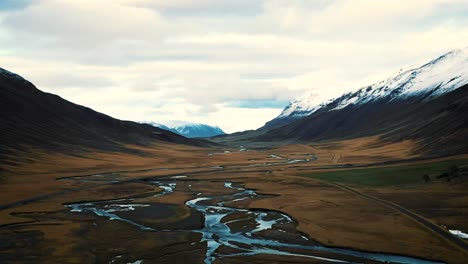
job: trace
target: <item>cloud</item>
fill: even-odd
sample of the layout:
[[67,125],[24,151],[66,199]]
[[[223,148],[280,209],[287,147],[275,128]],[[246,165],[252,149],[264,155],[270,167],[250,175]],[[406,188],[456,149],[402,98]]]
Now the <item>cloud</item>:
[[170,29],[170,25],[166,23],[157,13],[146,9],[98,1],[63,0],[48,0],[35,2],[24,9],[7,15],[3,20],[2,24],[7,27],[14,28],[18,31],[26,32],[32,34],[36,37],[46,36],[51,39],[52,44],[54,41],[66,48],[73,49],[113,43],[117,41],[135,41],[149,37],[155,38],[155,33],[159,33]]
[[59,75],[55,74],[50,74],[41,76],[37,76],[36,80],[40,82],[42,86],[43,85],[52,89],[60,89],[72,87],[79,88],[79,89],[86,88],[91,88],[96,89],[102,87],[109,87],[114,85],[114,83],[106,77],[101,75],[93,74],[86,74],[75,72],[70,72]]
[[312,92],[322,98],[334,97],[343,93],[380,80],[404,66],[421,64],[447,51],[468,45],[468,3],[463,0],[390,1],[340,0],[295,1],[269,0],[202,0],[198,1],[128,0],[103,1],[79,0],[39,0],[35,1],[0,1],[0,59],[3,67],[22,75],[42,89],[119,118],[139,121],[144,120],[175,119],[218,124],[229,132],[257,127],[275,116],[288,101],[305,93]]
[[260,13],[262,9],[262,1],[258,0],[226,0],[222,1],[216,0],[200,0],[196,1],[186,0],[174,0],[170,1],[160,0],[130,0],[125,2],[131,5],[150,8],[169,16],[224,16],[228,15],[243,16],[251,16]]
[[252,100],[241,100],[229,102],[228,103],[227,105],[231,107],[246,108],[256,109],[267,108],[279,109],[284,108],[284,106],[288,104],[288,101],[272,100],[256,100],[250,99]]

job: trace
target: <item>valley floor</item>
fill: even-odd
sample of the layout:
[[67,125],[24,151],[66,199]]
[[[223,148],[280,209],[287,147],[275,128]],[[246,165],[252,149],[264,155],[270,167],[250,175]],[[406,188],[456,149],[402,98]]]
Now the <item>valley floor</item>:
[[211,149],[166,144],[147,148],[129,146],[146,152],[145,157],[119,153],[101,153],[85,152],[71,156],[35,151],[23,155],[19,163],[4,166],[0,184],[0,257],[2,263],[149,263],[317,263],[343,261],[371,263],[387,260],[391,262],[422,263],[429,262],[464,263],[468,261],[468,242],[452,234],[448,230],[458,230],[468,234],[468,182],[464,173],[468,156],[432,159],[422,159],[411,152],[413,142],[382,144],[375,137],[338,142],[250,149],[244,147]]

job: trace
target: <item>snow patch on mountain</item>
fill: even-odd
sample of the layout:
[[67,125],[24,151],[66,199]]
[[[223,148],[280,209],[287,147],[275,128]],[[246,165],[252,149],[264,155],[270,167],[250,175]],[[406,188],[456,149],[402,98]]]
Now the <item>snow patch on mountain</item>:
[[141,122],[146,123],[162,129],[170,131],[181,135],[190,138],[211,137],[213,136],[225,134],[223,130],[217,126],[212,126],[205,124],[196,123],[184,121],[174,120],[165,120],[167,121],[155,122]]
[[316,94],[309,94],[301,98],[292,101],[276,119],[285,119],[289,118],[294,119],[310,115],[322,108],[332,105],[327,111],[342,109],[350,105],[358,105],[385,98],[390,101],[407,98],[415,96],[424,96],[428,99],[434,98],[452,91],[468,83],[468,46],[466,48],[449,52],[419,67],[414,67],[407,69],[401,70],[385,80],[362,88],[354,92],[347,93],[337,98],[322,98]]
[[282,112],[277,118],[290,117],[298,117],[307,116],[311,114],[320,108],[324,104],[324,98],[320,97],[317,93],[310,93],[298,99],[292,101]]
[[414,96],[425,95],[429,95],[433,98],[450,92],[460,87],[468,82],[468,46],[467,48],[450,52],[420,67],[402,71],[379,83],[366,87],[360,89],[354,98],[347,99],[347,104],[359,104],[368,102],[380,98],[390,96],[392,100]]

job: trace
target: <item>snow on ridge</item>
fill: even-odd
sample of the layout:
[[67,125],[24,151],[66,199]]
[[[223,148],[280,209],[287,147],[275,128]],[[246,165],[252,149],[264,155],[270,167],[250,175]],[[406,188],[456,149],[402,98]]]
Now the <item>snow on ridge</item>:
[[321,108],[324,104],[324,98],[319,96],[315,93],[309,93],[298,99],[291,101],[289,105],[285,108],[277,118],[296,117],[300,117],[309,115]]
[[388,95],[387,91],[391,92],[397,90],[397,95],[405,97],[432,92],[435,97],[452,91],[467,83],[468,83],[468,47],[463,49],[449,52],[427,63],[420,67],[407,70],[390,77],[382,83],[372,85],[374,91],[378,91],[378,93],[374,92],[376,96],[371,96],[371,99],[383,96]]
[[160,124],[169,127],[174,128],[193,127],[209,127],[218,129],[222,130],[221,129],[219,126],[215,125],[211,125],[200,123],[196,123],[187,121],[173,120],[166,120],[164,121],[160,121]]
[[419,67],[410,67],[400,70],[388,78],[377,83],[363,87],[355,92],[350,92],[336,98],[322,98],[316,94],[310,93],[298,99],[292,101],[282,112],[276,119],[301,117],[310,115],[333,102],[334,107],[328,110],[336,110],[344,108],[349,105],[364,104],[384,97],[393,100],[427,94],[432,98],[448,93],[468,83],[468,47],[465,48],[448,52]]
[[160,127],[163,126],[176,129],[178,128],[191,127],[209,127],[221,129],[216,125],[211,125],[186,121],[174,120],[165,120],[163,121],[153,122],[149,121],[147,122],[143,122],[141,123],[146,123],[151,124],[151,125]]
[[213,126],[205,124],[196,123],[184,121],[174,120],[165,120],[158,122],[140,122],[142,123],[146,123],[162,129],[168,130],[186,137],[207,137],[219,135],[225,133],[222,129],[217,126]]
[[180,127],[191,126],[197,126],[202,124],[200,124],[186,121],[174,120],[166,120],[164,121],[160,121],[161,124],[172,128]]

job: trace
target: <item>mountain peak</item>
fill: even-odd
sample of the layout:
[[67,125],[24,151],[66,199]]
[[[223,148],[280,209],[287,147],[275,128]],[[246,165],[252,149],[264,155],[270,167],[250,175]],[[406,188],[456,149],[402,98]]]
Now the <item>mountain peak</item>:
[[210,137],[225,134],[223,130],[217,126],[215,126],[204,124],[185,121],[175,120],[166,120],[158,122],[142,122],[147,123],[159,128],[167,130],[186,137],[193,138]]

